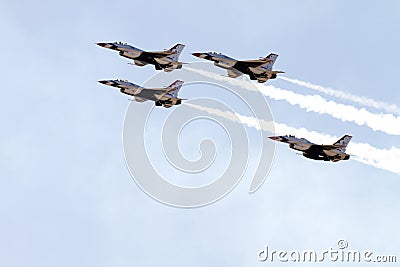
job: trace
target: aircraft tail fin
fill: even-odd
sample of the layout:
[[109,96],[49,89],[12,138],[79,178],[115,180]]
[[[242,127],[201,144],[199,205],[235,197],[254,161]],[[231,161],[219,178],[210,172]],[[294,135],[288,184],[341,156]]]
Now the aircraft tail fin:
[[348,135],[344,135],[343,137],[333,144],[336,145],[340,145],[341,147],[337,149],[340,151],[345,154],[346,148],[348,144],[352,138],[352,136]]
[[165,95],[173,98],[177,98],[178,94],[178,93],[184,82],[180,80],[176,80],[176,81],[172,83],[172,84],[167,87],[168,91],[169,92]]
[[169,58],[175,61],[178,61],[178,59],[181,53],[185,46],[186,45],[180,44],[176,44],[176,45],[169,49],[169,51],[173,52],[175,53],[170,56],[169,57]]
[[272,70],[272,68],[278,56],[277,54],[272,53],[267,56],[268,57],[262,58],[265,60],[272,60],[264,65],[262,66],[268,70]]

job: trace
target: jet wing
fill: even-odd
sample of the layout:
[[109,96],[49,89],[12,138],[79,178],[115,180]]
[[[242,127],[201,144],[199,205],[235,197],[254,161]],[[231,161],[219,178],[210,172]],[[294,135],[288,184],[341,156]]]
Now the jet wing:
[[135,96],[134,98],[136,102],[143,102],[147,101],[147,99]]
[[235,78],[240,76],[244,74],[243,73],[233,68],[229,69],[227,71],[228,76],[232,78]]
[[174,97],[164,96],[159,99],[163,101],[167,100],[173,102],[175,102],[179,100],[187,100],[185,99]]
[[141,90],[135,97],[137,96],[138,98],[150,100],[154,101],[158,101],[166,92],[161,88],[156,88],[152,89],[148,88],[145,88]]
[[145,88],[140,91],[136,96],[140,98],[154,101],[158,101],[158,100],[166,98],[170,99],[170,97],[166,97],[165,95],[172,91],[176,90],[176,88],[170,88],[166,87],[168,88]]
[[171,88],[167,87],[165,88],[145,88],[141,91],[146,91],[156,94],[164,95],[170,92],[171,91],[175,90],[177,88]]
[[332,150],[340,148],[345,147],[344,145],[321,145],[322,149],[325,150]]
[[267,63],[272,61],[273,60],[265,59],[260,59],[258,60],[242,60],[237,62],[237,64],[241,64],[246,66],[249,67],[255,68],[263,65]]
[[161,51],[157,52],[142,52],[144,53],[155,58],[163,58],[169,56],[170,56],[176,53],[177,52],[171,51]]
[[[333,150],[344,147],[345,146],[339,145],[325,145],[311,144],[311,147],[314,153],[316,151],[329,150]],[[299,144],[301,143],[297,142],[295,143]]]

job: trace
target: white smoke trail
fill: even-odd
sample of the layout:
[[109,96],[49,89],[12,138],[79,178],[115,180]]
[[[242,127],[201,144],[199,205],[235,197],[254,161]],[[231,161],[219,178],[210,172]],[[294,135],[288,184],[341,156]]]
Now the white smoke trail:
[[400,114],[400,107],[394,104],[389,104],[381,101],[377,101],[373,99],[366,97],[362,96],[358,96],[347,92],[336,90],[331,88],[313,84],[312,83],[299,80],[290,78],[283,76],[279,76],[280,79],[287,81],[294,84],[314,90],[332,96],[357,103],[364,106],[382,110],[386,112]]
[[[228,111],[223,111],[216,109],[197,105],[189,103],[184,104],[191,107],[229,120],[237,123],[241,123],[249,127],[268,132],[272,134],[294,134],[303,137],[309,138],[314,142],[323,144],[332,143],[340,138],[308,130],[303,128],[298,129],[284,124],[264,121],[255,118],[242,115]],[[392,147],[389,149],[382,149],[374,147],[366,143],[360,143],[350,142],[348,146],[347,153],[352,154],[351,160],[352,159],[371,166],[398,174],[400,174],[400,154],[400,148]]]
[[259,86],[260,92],[274,100],[284,100],[288,102],[292,105],[297,105],[302,108],[319,114],[327,114],[343,121],[353,122],[359,125],[365,125],[375,131],[380,131],[392,135],[400,135],[400,118],[390,114],[377,114],[369,112],[363,108],[359,109],[350,105],[341,104],[333,101],[329,101],[318,95],[303,95],[269,85],[264,86]]
[[[378,114],[369,112],[363,108],[359,109],[353,106],[337,103],[333,101],[329,101],[318,95],[303,95],[269,85],[257,84],[257,88],[261,93],[270,98],[276,100],[284,100],[293,105],[297,105],[307,111],[311,111],[320,114],[326,114],[343,121],[353,122],[359,125],[365,125],[375,131],[380,131],[392,135],[400,135],[400,117],[396,117],[392,114]],[[206,71],[189,68],[186,69],[217,80],[222,80],[245,89],[253,91],[255,90],[254,84],[248,81],[229,78]]]

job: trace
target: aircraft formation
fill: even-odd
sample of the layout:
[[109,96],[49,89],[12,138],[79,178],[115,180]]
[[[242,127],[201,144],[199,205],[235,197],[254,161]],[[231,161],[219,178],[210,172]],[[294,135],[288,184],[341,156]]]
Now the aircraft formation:
[[[278,56],[277,54],[272,53],[267,56],[252,60],[237,60],[221,53],[215,52],[199,52],[191,54],[199,58],[213,61],[215,66],[222,68],[227,70],[227,77],[236,78],[243,75],[248,75],[251,80],[256,80],[260,83],[264,83],[270,79],[276,79],[277,75],[285,72],[281,71],[271,70]],[[176,69],[181,69],[184,63],[179,61],[179,57],[185,45],[181,44],[177,44],[171,48],[163,51],[146,51],[122,42],[115,42],[111,43],[96,43],[102,47],[117,51],[120,56],[133,60],[130,64],[142,67],[146,65],[154,65],[155,69],[170,72]],[[165,108],[169,108],[175,105],[180,105],[184,99],[178,97],[178,93],[184,82],[180,80],[177,80],[171,84],[165,87],[155,88],[146,88],[135,84],[126,80],[116,79],[114,80],[100,80],[99,83],[114,87],[119,88],[120,92],[134,97],[135,102],[153,101],[156,106],[162,106]],[[311,142],[304,138],[298,138],[293,135],[287,135],[283,136],[271,136],[270,139],[281,142],[288,143],[290,148],[302,152],[303,156],[310,159],[336,162],[342,160],[348,160],[351,156],[345,153],[346,148],[352,137],[349,134],[344,136],[332,145],[319,145]]]

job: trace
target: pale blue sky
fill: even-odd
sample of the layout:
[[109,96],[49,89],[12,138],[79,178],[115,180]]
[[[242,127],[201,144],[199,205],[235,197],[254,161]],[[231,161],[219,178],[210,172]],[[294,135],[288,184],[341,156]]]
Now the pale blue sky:
[[[0,266],[260,266],[268,264],[257,261],[257,251],[267,244],[277,249],[312,249],[321,250],[335,246],[338,239],[345,238],[353,249],[369,249],[382,254],[395,254],[400,258],[399,201],[400,176],[365,165],[352,160],[336,164],[316,162],[300,157],[283,145],[278,144],[274,164],[266,182],[256,194],[247,194],[251,178],[248,174],[236,189],[218,203],[199,209],[177,209],[160,204],[142,192],[133,181],[126,167],[122,149],[122,124],[128,103],[127,97],[110,88],[98,84],[97,79],[124,78],[141,85],[156,71],[151,67],[140,68],[127,65],[127,60],[94,44],[101,41],[124,41],[143,49],[156,50],[167,48],[179,42],[187,45],[180,59],[186,62],[197,60],[189,53],[216,50],[240,59],[252,59],[274,52],[280,54],[274,68],[286,71],[287,76],[396,104],[400,102],[398,73],[400,38],[400,5],[398,1],[259,1],[248,2],[217,1],[85,1],[56,2],[52,1],[0,1],[1,58],[0,65],[3,94],[0,100],[1,133],[0,172]],[[339,136],[345,133],[353,133],[355,142],[365,142],[380,148],[399,147],[399,138],[370,130],[366,127],[342,122],[325,115],[308,113],[281,101],[268,100],[276,121]],[[311,92],[278,79],[268,83],[305,94]],[[185,97],[185,87],[180,94]]]

